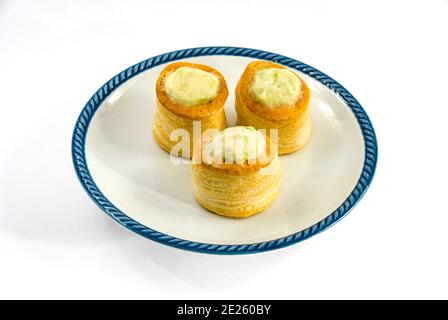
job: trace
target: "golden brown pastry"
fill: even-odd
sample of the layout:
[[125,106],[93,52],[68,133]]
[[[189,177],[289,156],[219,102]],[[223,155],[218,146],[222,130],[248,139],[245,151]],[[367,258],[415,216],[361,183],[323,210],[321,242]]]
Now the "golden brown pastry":
[[311,123],[308,108],[310,96],[310,91],[307,85],[298,75],[287,68],[278,64],[266,61],[255,61],[248,64],[237,85],[235,92],[235,106],[237,114],[237,125],[245,125],[260,129],[266,129],[268,136],[270,133],[269,129],[278,129],[278,151],[279,155],[291,153],[301,148],[309,140],[311,129]]
[[176,139],[170,139],[171,133],[176,129],[184,129],[188,132],[190,140],[190,146],[189,150],[174,150],[183,152],[175,155],[186,157],[191,157],[192,152],[193,128],[193,121],[200,121],[202,132],[211,128],[221,130],[226,127],[226,119],[224,109],[224,104],[228,95],[227,85],[223,76],[216,70],[206,65],[196,64],[185,62],[176,62],[168,65],[163,69],[158,78],[156,84],[156,107],[153,124],[153,134],[156,141],[166,151],[171,152],[173,147],[180,142]]
[[252,127],[232,127],[219,132],[203,137],[200,148],[196,148],[191,167],[193,189],[195,197],[200,205],[212,212],[223,216],[241,218],[248,217],[265,209],[276,197],[279,189],[282,172],[276,149],[271,147],[268,139]]

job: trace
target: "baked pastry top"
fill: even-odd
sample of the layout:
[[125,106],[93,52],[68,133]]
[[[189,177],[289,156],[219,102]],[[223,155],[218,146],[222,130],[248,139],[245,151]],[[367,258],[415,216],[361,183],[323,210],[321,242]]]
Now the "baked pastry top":
[[288,120],[300,116],[307,111],[310,97],[310,90],[304,81],[295,73],[283,66],[272,62],[264,61],[255,61],[248,64],[239,81],[236,90],[237,99],[241,99],[248,109],[257,115],[268,120],[277,121]]
[[228,89],[224,78],[220,72],[208,66],[200,64],[195,64],[187,62],[176,62],[170,64],[163,69],[158,78],[156,84],[156,94],[158,102],[168,110],[175,114],[192,120],[201,119],[211,115],[220,110],[223,106],[228,96]]

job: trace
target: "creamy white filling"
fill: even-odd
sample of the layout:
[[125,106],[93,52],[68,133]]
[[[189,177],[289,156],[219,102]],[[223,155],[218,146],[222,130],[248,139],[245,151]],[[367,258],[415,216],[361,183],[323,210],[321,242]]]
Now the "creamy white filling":
[[199,69],[188,67],[180,67],[171,73],[165,78],[164,85],[164,89],[168,96],[176,102],[185,106],[192,106],[208,102],[214,99],[217,95],[219,87],[219,79],[214,75]]
[[261,103],[266,107],[271,108],[283,106],[293,106],[297,101],[300,95],[301,89],[301,82],[297,75],[288,69],[268,68],[256,72],[253,78],[253,81],[251,85],[251,93],[255,100]]
[[206,163],[215,162],[242,164],[246,161],[254,161],[264,155],[266,150],[266,140],[262,134],[252,127],[238,126],[240,127],[235,127],[227,128],[220,132],[215,133],[210,140],[205,144],[204,149],[206,156],[204,160]]

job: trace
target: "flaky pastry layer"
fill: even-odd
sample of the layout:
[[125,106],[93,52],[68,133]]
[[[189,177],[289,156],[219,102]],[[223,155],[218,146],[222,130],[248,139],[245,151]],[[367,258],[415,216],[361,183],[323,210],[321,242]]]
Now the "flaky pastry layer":
[[216,169],[204,164],[192,164],[191,169],[193,188],[195,197],[199,204],[208,210],[219,215],[236,218],[245,218],[260,212],[269,206],[277,195],[280,186],[282,169],[277,156],[268,166],[256,171],[240,175]]
[[[178,140],[171,140],[170,137],[173,131],[179,128],[184,129],[188,132],[190,148],[188,153],[183,150],[184,154],[177,154],[177,156],[182,156],[187,158],[191,158],[193,151],[193,120],[180,116],[167,109],[156,99],[156,109],[154,114],[152,131],[155,140],[159,145],[162,148],[168,152],[171,152],[173,147],[175,147],[180,141],[181,137],[179,135]],[[223,130],[226,126],[226,118],[224,108],[221,108],[220,110],[200,120],[201,124],[201,132],[204,132],[209,129],[214,129]],[[202,136],[199,133],[199,138]]]

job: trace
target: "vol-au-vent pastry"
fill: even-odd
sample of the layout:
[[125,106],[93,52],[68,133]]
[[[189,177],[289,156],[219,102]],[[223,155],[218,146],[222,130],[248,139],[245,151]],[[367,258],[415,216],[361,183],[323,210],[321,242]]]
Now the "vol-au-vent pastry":
[[[193,143],[193,121],[200,121],[202,133],[208,129],[216,129],[221,130],[226,127],[226,119],[224,109],[224,104],[228,96],[227,84],[220,72],[206,65],[183,62],[176,62],[168,65],[161,71],[156,83],[156,108],[153,123],[153,134],[156,141],[162,148],[169,152],[176,146],[185,135],[177,135],[172,132],[177,129],[185,129],[189,135],[189,148],[179,150],[173,149],[177,156],[191,157]],[[202,135],[199,131],[198,139]]]
[[223,216],[240,218],[248,217],[261,211],[268,207],[275,198],[279,189],[282,172],[276,149],[271,147],[269,139],[252,127],[229,127],[222,131],[203,136],[200,148],[195,148],[191,169],[194,195],[199,204],[210,211]]
[[311,123],[308,108],[310,96],[310,90],[304,81],[295,73],[289,69],[278,64],[266,61],[255,61],[248,64],[237,85],[235,92],[235,106],[237,114],[237,125],[251,126],[258,129],[266,129],[269,136],[271,129],[278,129],[278,151],[280,155],[294,152],[306,144],[309,139],[311,130]]

